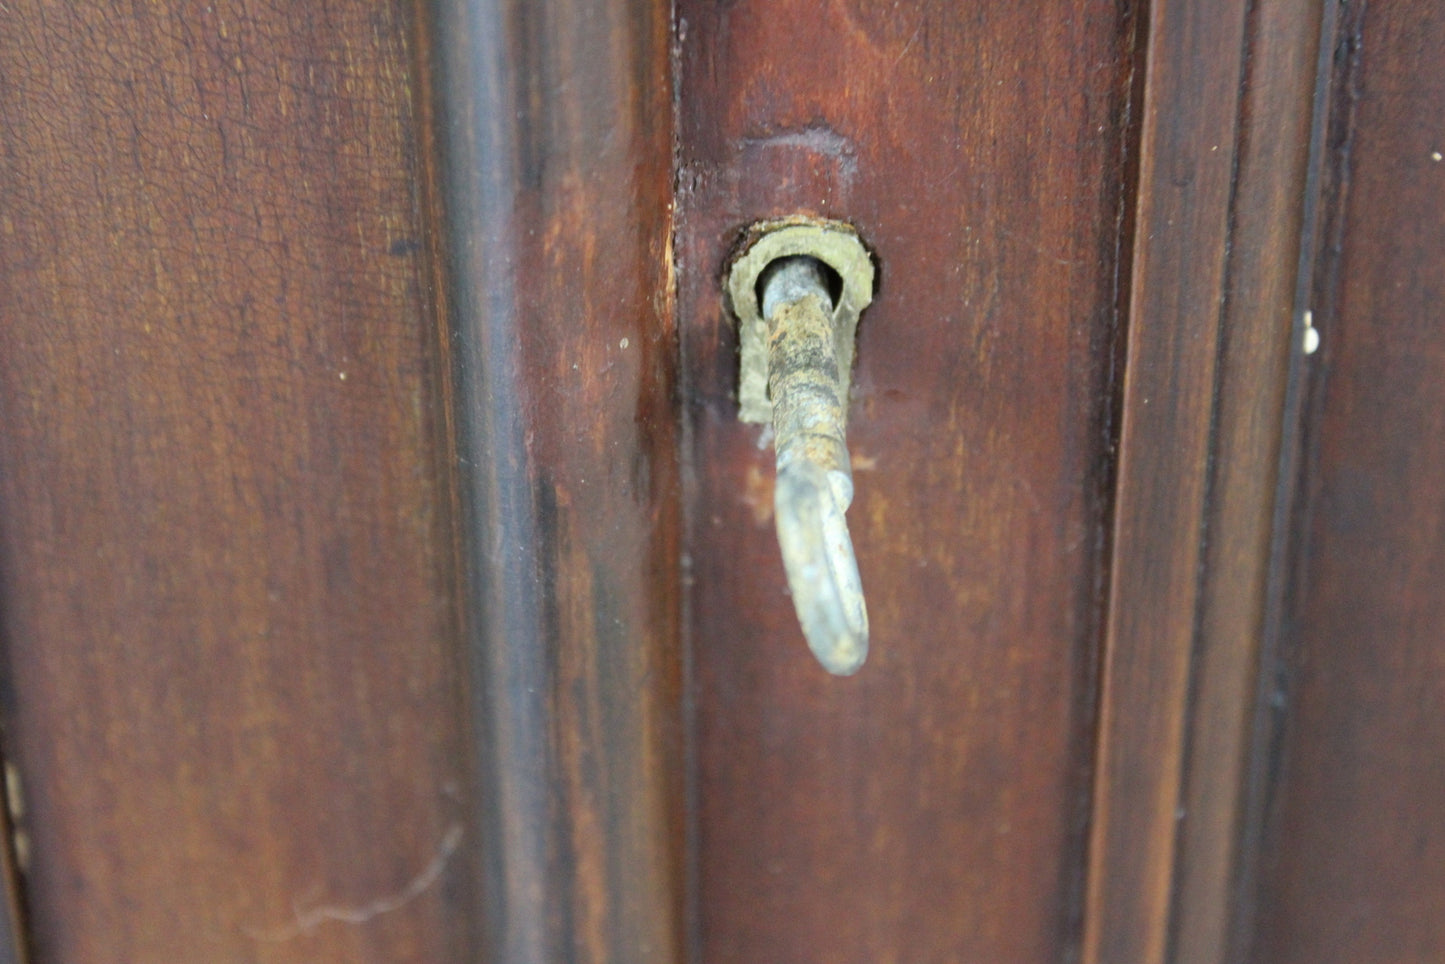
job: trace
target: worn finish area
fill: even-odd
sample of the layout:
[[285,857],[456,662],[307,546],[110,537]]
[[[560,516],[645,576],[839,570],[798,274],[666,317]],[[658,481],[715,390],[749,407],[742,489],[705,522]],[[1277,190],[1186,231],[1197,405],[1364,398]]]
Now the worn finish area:
[[466,758],[450,582],[448,499],[439,480],[432,323],[426,300],[407,6],[344,1],[297,5],[249,2],[55,5],[13,0],[0,6],[0,596],[6,661],[5,738],[24,780],[29,918],[36,962],[173,962],[456,961],[470,959]]
[[1342,6],[1330,141],[1336,221],[1320,247],[1324,253],[1315,313],[1322,346],[1311,361],[1313,389],[1306,422],[1311,440],[1301,495],[1300,533],[1286,657],[1272,703],[1284,729],[1261,873],[1255,960],[1261,964],[1397,964],[1445,959],[1445,553],[1445,330],[1439,321],[1445,265],[1445,82],[1438,67],[1445,57],[1445,21],[1434,3],[1415,1]]
[[[678,257],[690,482],[686,552],[695,724],[695,934],[704,964],[766,960],[1031,962],[1062,959],[1077,938],[1102,558],[1132,22],[1122,3],[924,4],[681,1],[678,8],[681,104]],[[855,678],[832,678],[813,662],[796,625],[772,531],[771,453],[755,427],[738,422],[736,333],[720,287],[728,249],[749,223],[798,213],[852,222],[880,260],[881,288],[860,324],[848,431],[858,492],[849,517],[872,624],[872,655]]]

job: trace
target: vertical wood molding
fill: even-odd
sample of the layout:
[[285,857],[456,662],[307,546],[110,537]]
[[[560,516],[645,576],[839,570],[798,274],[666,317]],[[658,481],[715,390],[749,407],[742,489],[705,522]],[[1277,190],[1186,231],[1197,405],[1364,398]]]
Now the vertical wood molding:
[[484,959],[507,964],[628,961],[677,964],[681,943],[678,515],[670,245],[673,137],[670,68],[670,5],[662,0],[439,0],[431,5],[447,285],[452,328],[467,560],[482,849]]
[[1272,613],[1268,597],[1297,310],[1299,271],[1321,24],[1319,5],[1301,0],[1216,4],[1159,0],[1150,14],[1108,628],[1106,634],[1085,934],[1085,960],[1093,964],[1116,962],[1218,964],[1230,958],[1256,716],[1260,648]]
[[1258,794],[1261,668],[1270,657],[1277,634],[1297,419],[1303,313],[1309,304],[1310,219],[1315,211],[1329,53],[1321,38],[1334,19],[1319,0],[1256,0],[1250,14],[1222,330],[1204,555],[1183,786],[1172,923],[1174,964],[1222,964],[1239,959],[1239,928],[1248,922],[1250,894],[1247,884],[1260,814]]
[[1215,396],[1246,9],[1243,0],[1211,5],[1183,0],[1156,0],[1146,19],[1148,34],[1108,620],[1105,642],[1083,959],[1090,964],[1161,964],[1165,960],[1179,812],[1189,676],[1196,634],[1208,459]]

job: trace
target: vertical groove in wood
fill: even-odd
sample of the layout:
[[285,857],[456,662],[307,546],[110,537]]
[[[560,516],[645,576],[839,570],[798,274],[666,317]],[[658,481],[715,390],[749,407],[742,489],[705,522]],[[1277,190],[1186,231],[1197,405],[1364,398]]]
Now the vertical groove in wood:
[[1445,444],[1445,332],[1439,321],[1445,263],[1445,80],[1437,67],[1445,56],[1445,22],[1436,3],[1340,3],[1331,82],[1327,207],[1313,295],[1321,347],[1311,359],[1294,557],[1295,570],[1273,701],[1281,728],[1272,762],[1271,809],[1262,847],[1256,940],[1249,959],[1270,964],[1398,964],[1445,959],[1445,685]]
[[681,792],[677,453],[670,250],[672,170],[670,7],[664,0],[516,1],[440,0],[432,5],[449,306],[452,317],[466,538],[484,890],[481,912],[487,960],[517,964],[630,961],[676,964],[681,954]]
[[1230,931],[1238,916],[1242,868],[1250,856],[1241,850],[1255,815],[1248,793],[1258,709],[1259,669],[1265,638],[1272,637],[1271,566],[1281,563],[1275,556],[1281,460],[1292,435],[1288,390],[1292,360],[1299,357],[1296,319],[1306,306],[1299,291],[1305,214],[1314,208],[1308,196],[1323,6],[1315,0],[1256,0],[1250,12],[1228,251],[1205,528],[1206,533],[1184,771],[1171,926],[1174,964],[1223,964],[1238,954]]
[[[1254,714],[1248,742],[1237,826],[1237,855],[1233,864],[1233,890],[1227,927],[1222,940],[1222,959],[1228,964],[1249,960],[1256,934],[1260,874],[1264,863],[1264,844],[1272,796],[1282,710],[1280,670],[1289,625],[1287,616],[1295,578],[1292,570],[1301,550],[1296,524],[1299,508],[1300,468],[1307,441],[1308,420],[1304,417],[1313,360],[1302,350],[1307,329],[1325,306],[1317,300],[1326,246],[1333,246],[1338,206],[1330,159],[1336,33],[1342,3],[1327,2],[1305,16],[1317,22],[1307,168],[1304,185],[1292,332],[1292,359],[1285,392],[1283,432],[1276,475],[1277,487],[1255,685]],[[1305,42],[1298,24],[1291,33]]]
[[1162,964],[1168,952],[1170,910],[1181,809],[1188,695],[1200,607],[1208,470],[1216,412],[1217,372],[1226,295],[1226,259],[1237,159],[1237,124],[1247,5],[1243,0],[1212,6],[1179,0],[1157,0],[1150,7],[1117,487],[1108,621],[1105,642],[1083,955],[1087,964]]

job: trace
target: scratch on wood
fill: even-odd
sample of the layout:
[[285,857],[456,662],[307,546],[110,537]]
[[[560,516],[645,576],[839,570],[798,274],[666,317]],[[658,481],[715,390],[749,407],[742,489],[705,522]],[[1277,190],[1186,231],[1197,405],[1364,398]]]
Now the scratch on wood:
[[918,24],[912,34],[890,66],[890,71],[897,68],[902,62],[918,38],[927,22],[927,16],[922,16],[919,20]]
[[355,907],[335,905],[322,905],[304,910],[293,905],[294,920],[290,923],[273,929],[241,928],[248,937],[263,943],[280,943],[294,939],[328,922],[351,924],[362,924],[376,917],[400,909],[431,887],[440,877],[451,857],[459,847],[463,836],[462,824],[453,824],[447,830],[436,853],[422,871],[399,892]]

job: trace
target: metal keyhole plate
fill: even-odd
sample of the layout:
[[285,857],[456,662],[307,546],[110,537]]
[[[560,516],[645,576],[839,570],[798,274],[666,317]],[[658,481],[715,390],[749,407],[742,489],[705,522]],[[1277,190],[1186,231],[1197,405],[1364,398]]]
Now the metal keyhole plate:
[[777,259],[792,256],[811,256],[826,264],[842,282],[833,309],[842,394],[845,404],[849,392],[858,318],[872,300],[875,277],[873,261],[855,230],[847,223],[799,216],[756,223],[745,237],[740,253],[729,269],[726,285],[730,306],[739,322],[741,356],[739,388],[740,421],[766,424],[772,421],[772,408],[767,389],[768,327],[759,303],[758,282],[764,270]]

